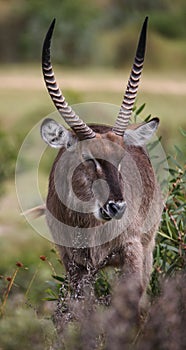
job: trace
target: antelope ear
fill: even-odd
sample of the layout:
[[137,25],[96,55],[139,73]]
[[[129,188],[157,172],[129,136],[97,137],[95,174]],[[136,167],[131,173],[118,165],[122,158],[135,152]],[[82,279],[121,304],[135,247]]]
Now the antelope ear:
[[47,119],[44,120],[41,125],[40,132],[42,139],[50,146],[54,148],[60,148],[64,146],[67,148],[68,147],[71,145],[72,137],[70,132],[68,131],[61,125],[52,119],[47,118]]
[[125,131],[124,138],[125,143],[129,145],[142,146],[144,146],[153,135],[157,129],[159,124],[159,119],[157,118],[153,118],[148,122],[141,125],[135,129],[128,129]]

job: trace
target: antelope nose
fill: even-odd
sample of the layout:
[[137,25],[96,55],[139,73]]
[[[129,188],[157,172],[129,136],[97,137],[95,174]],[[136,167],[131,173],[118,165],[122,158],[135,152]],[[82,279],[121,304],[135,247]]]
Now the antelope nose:
[[125,201],[121,201],[117,202],[113,201],[109,201],[107,205],[107,212],[108,212],[110,217],[116,219],[120,219],[124,213],[124,212],[126,208],[126,206],[127,206]]

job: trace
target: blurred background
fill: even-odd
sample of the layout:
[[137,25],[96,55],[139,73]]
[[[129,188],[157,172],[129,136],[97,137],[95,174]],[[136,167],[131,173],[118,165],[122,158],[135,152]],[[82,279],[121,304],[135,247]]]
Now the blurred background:
[[[55,109],[46,91],[41,74],[41,51],[43,39],[51,21],[55,17],[57,21],[52,46],[52,59],[58,81],[69,103],[74,104],[91,101],[106,102],[120,105],[130,70],[140,29],[145,16],[149,15],[149,23],[146,58],[144,70],[136,106],[147,103],[141,117],[146,118],[149,114],[160,117],[161,123],[159,133],[162,137],[162,141],[167,153],[173,153],[175,143],[184,149],[183,139],[179,129],[186,128],[186,6],[185,0],[172,1],[168,0],[78,0],[0,0],[0,161],[0,201],[1,205],[0,218],[0,278],[1,295],[6,288],[6,278],[13,273],[16,261],[20,260],[28,269],[21,272],[13,289],[12,296],[25,294],[34,274],[38,271],[34,280],[29,302],[39,308],[46,287],[46,280],[50,279],[51,271],[38,257],[45,254],[60,269],[56,256],[51,249],[49,242],[37,235],[20,214],[15,191],[14,176],[16,158],[20,147],[25,137],[32,127],[44,117]],[[43,176],[47,178],[51,160],[43,168]],[[18,303],[17,299],[12,297],[11,303]]]

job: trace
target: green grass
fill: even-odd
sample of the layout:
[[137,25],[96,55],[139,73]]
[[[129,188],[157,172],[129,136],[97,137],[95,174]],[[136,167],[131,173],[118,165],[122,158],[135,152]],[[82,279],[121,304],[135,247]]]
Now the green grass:
[[[55,110],[53,105],[46,91],[39,68],[32,65],[5,66],[0,68],[0,72],[2,79],[0,86],[1,106],[0,116],[2,127],[12,132],[24,130],[24,134],[38,121],[49,113]],[[144,71],[137,101],[138,105],[146,102],[146,107],[144,111],[144,118],[150,113],[160,118],[161,122],[159,134],[162,134],[164,144],[170,148],[175,143],[180,141],[180,137],[177,131],[179,127],[186,127],[185,113],[186,107],[186,81],[182,72],[162,71],[158,72]],[[71,70],[67,68],[57,66],[56,74],[66,97],[70,104],[74,104],[82,102],[102,102],[120,105],[130,69],[122,71],[103,69],[86,69]]]
[[[10,179],[6,183],[6,193],[1,199],[0,226],[1,243],[0,248],[0,295],[6,290],[8,284],[7,277],[12,275],[15,270],[17,261],[21,261],[25,268],[19,270],[7,302],[6,309],[7,324],[5,319],[1,324],[0,330],[5,333],[2,341],[8,346],[4,349],[13,349],[12,343],[8,345],[7,335],[13,323],[17,323],[20,315],[21,320],[25,317],[26,323],[18,323],[18,333],[13,334],[13,338],[20,338],[22,332],[26,333],[27,329],[31,326],[33,344],[38,342],[38,333],[34,336],[36,329],[42,332],[42,325],[38,321],[38,314],[44,317],[53,313],[54,305],[42,300],[47,296],[46,290],[51,285],[46,282],[52,283],[51,268],[47,262],[39,260],[40,255],[47,256],[56,270],[57,275],[61,275],[62,267],[58,261],[58,257],[51,250],[52,246],[50,242],[38,235],[34,231],[20,214],[15,191],[14,180]],[[1,112],[0,110],[1,126],[9,135],[10,140],[18,136],[17,152],[27,132],[42,118],[55,109],[47,93],[43,83],[40,71],[37,67],[25,65],[15,66],[0,66],[1,81],[0,86]],[[159,133],[162,137],[166,150],[172,152],[174,144],[185,144],[178,130],[181,127],[186,129],[186,121],[185,117],[186,103],[184,85],[186,81],[183,72],[172,72],[163,71],[159,72],[145,71],[137,102],[138,106],[145,102],[146,106],[142,114],[145,118],[149,113],[160,118],[161,122]],[[57,67],[56,71],[61,85],[64,79],[64,93],[71,104],[76,104],[82,102],[103,102],[120,106],[124,88],[128,77],[128,71],[122,71],[103,69],[87,69],[72,70]],[[32,279],[33,281],[27,297],[25,297]],[[43,179],[42,174],[39,180],[41,184]],[[167,82],[166,89],[161,87]],[[49,163],[45,160],[47,168]],[[179,89],[173,94],[174,89]],[[55,284],[50,287],[54,288]]]
[[[18,148],[27,133],[33,126],[49,113],[55,110],[47,93],[44,85],[39,67],[32,65],[5,65],[0,67],[0,73],[1,77],[0,86],[1,110],[0,109],[1,128],[8,132],[10,139],[19,134]],[[159,135],[162,135],[162,141],[168,151],[170,151],[175,143],[181,144],[183,139],[178,131],[179,127],[186,128],[186,121],[185,117],[186,103],[185,92],[180,86],[180,92],[173,94],[162,90],[161,85],[167,81],[169,86],[169,82],[179,88],[179,84],[186,84],[185,76],[181,71],[175,72],[159,71],[161,72],[144,71],[143,77],[137,101],[138,106],[145,102],[146,106],[142,114],[144,118],[150,113],[154,116],[158,116],[161,121]],[[121,100],[128,76],[128,71],[122,71],[103,69],[88,68],[75,70],[56,66],[56,75],[59,79],[61,87],[62,83],[64,79],[64,93],[71,104],[82,102],[87,102],[94,101],[114,104],[120,106]],[[3,198],[4,206],[4,211],[1,215],[1,221],[5,224],[9,217],[9,207],[10,201],[12,208],[10,222],[14,223],[23,219],[17,219],[19,215],[14,185],[9,182],[7,189],[7,197]],[[154,91],[153,81],[160,87],[160,91]],[[149,84],[151,85],[151,89],[147,90]],[[79,91],[75,89],[80,85]],[[100,85],[104,87],[102,91]],[[99,118],[95,115],[95,120]]]
[[[39,68],[33,65],[5,65],[0,67],[1,80],[0,85],[1,109],[0,113],[1,121],[1,127],[7,131],[11,140],[19,133],[19,141],[17,147],[19,148],[25,136],[34,125],[49,113],[55,110],[53,105],[46,91]],[[137,101],[138,106],[145,102],[146,106],[142,114],[145,118],[150,112],[154,116],[158,116],[161,121],[159,135],[162,135],[162,141],[168,151],[171,151],[175,143],[181,144],[183,140],[178,130],[181,127],[186,129],[186,121],[185,117],[186,103],[184,92],[180,88],[180,93],[175,94],[164,91],[153,92],[153,81],[160,85],[166,81],[171,81],[172,86],[177,85],[186,83],[184,76],[181,71],[168,73],[167,71],[157,72],[144,71],[143,78]],[[120,105],[124,89],[128,75],[128,71],[119,71],[115,70],[88,68],[75,70],[56,66],[56,74],[61,84],[64,78],[64,93],[71,104],[82,102],[96,101]],[[9,181],[7,185],[7,194],[2,200],[2,206],[4,210],[0,213],[1,225],[10,226],[11,230],[15,231],[15,235],[22,236],[24,229],[18,225],[23,224],[24,219],[19,217],[19,212],[14,185],[14,182]],[[151,91],[146,91],[145,85],[152,84]],[[78,92],[75,88],[78,83],[81,87]],[[103,84],[104,87],[103,92],[98,84]],[[27,82],[26,86],[24,87],[25,82]],[[18,243],[15,253],[18,248]],[[96,85],[98,88],[96,92]]]

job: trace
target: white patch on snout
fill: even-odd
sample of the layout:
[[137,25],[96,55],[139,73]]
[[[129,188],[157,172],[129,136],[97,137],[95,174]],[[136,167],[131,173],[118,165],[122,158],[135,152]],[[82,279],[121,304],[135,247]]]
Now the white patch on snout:
[[97,200],[96,199],[95,206],[95,207],[93,211],[93,214],[97,220],[101,221],[105,221],[101,218],[100,213],[100,206]]

